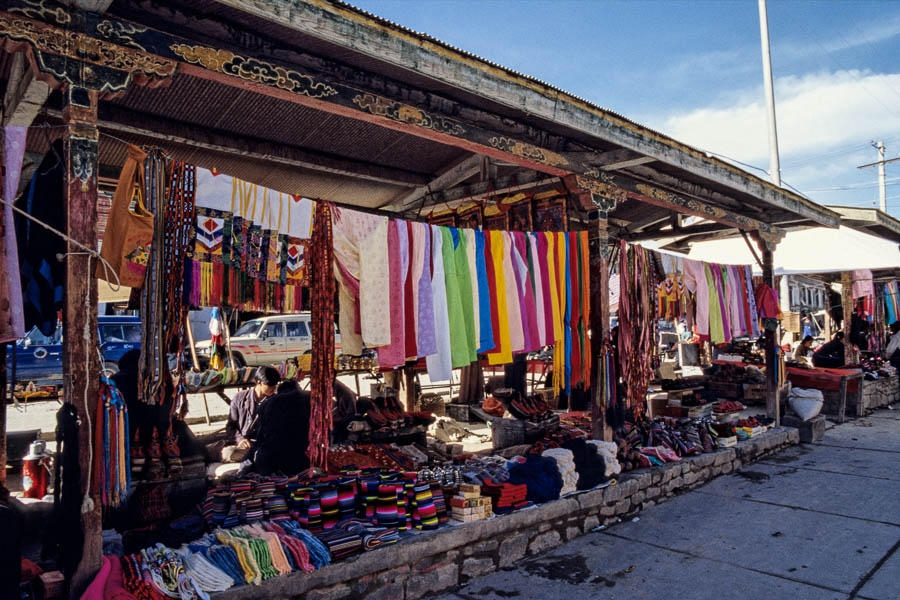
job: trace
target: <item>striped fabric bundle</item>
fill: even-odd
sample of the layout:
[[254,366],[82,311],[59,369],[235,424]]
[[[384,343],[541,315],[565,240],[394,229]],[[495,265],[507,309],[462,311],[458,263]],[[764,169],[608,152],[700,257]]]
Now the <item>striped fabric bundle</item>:
[[413,521],[417,529],[431,530],[437,528],[439,524],[437,516],[437,511],[432,494],[431,485],[427,482],[415,485],[414,489],[415,495],[415,500],[413,516]]
[[351,520],[342,521],[339,527],[348,531],[356,533],[360,535],[362,540],[364,550],[369,551],[381,546],[397,542],[399,539],[399,532],[395,529],[374,526],[369,522],[358,519],[349,519]]
[[363,547],[363,543],[362,538],[359,533],[349,531],[343,528],[337,528],[324,531],[315,534],[318,539],[327,547],[333,559],[339,559],[361,551]]

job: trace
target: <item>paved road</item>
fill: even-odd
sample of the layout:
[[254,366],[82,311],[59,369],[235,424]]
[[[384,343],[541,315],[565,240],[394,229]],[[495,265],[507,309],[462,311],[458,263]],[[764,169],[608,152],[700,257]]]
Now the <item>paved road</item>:
[[618,599],[752,600],[761,599],[900,599],[900,406],[829,430],[822,442],[790,449],[642,513],[639,520],[617,524],[604,531],[583,536],[544,555],[525,560],[516,567],[477,578],[452,593],[442,595],[438,600]]

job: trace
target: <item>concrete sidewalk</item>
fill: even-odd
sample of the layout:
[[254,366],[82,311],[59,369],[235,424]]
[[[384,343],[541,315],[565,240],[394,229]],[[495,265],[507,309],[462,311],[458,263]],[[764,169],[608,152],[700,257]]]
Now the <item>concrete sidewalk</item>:
[[819,444],[794,447],[642,513],[639,518],[581,537],[546,554],[523,560],[515,567],[473,579],[453,593],[441,595],[440,600],[648,598],[721,599],[852,599],[897,600],[900,596],[900,474],[896,461],[900,461],[900,410],[885,410],[831,429]]

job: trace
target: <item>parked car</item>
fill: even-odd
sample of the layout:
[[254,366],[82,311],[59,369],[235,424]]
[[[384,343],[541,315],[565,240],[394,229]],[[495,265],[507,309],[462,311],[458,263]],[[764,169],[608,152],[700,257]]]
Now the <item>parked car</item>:
[[[257,366],[270,365],[311,351],[312,342],[309,312],[293,314],[267,316],[244,322],[231,336],[231,350],[237,366]],[[211,341],[196,343],[198,354],[208,360],[210,356]],[[339,336],[336,335],[336,349],[339,349]]]
[[[44,336],[35,326],[23,339],[16,341],[14,352],[9,353],[7,360],[7,372],[11,380],[13,371],[13,361],[15,361],[15,382],[20,383],[34,382],[48,385],[61,384],[63,379],[62,356],[62,327],[58,327],[53,337]],[[130,349],[140,348],[141,334],[141,324],[138,317],[126,316],[98,316],[99,349],[102,355],[104,371],[108,374],[118,372],[118,359]]]

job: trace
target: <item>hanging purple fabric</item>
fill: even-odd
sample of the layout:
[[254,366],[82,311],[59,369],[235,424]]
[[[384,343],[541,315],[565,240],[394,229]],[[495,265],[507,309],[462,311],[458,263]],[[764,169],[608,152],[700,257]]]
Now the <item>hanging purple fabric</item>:
[[435,335],[433,298],[431,281],[432,275],[432,235],[430,225],[423,223],[413,223],[414,227],[422,229],[422,240],[424,248],[424,261],[422,275],[417,283],[419,292],[418,309],[417,349],[420,357],[433,355],[437,353],[437,347]]
[[523,292],[521,296],[523,304],[522,309],[523,320],[526,332],[526,344],[525,351],[530,352],[535,351],[541,348],[537,325],[536,305],[534,293],[528,274],[528,259],[529,243],[524,232],[512,232],[518,256],[518,262],[522,283]]
[[0,343],[11,341],[24,337],[24,314],[17,246],[12,208],[18,188],[25,148],[27,126],[5,126],[4,160],[5,172],[3,195],[4,203],[0,221]]

